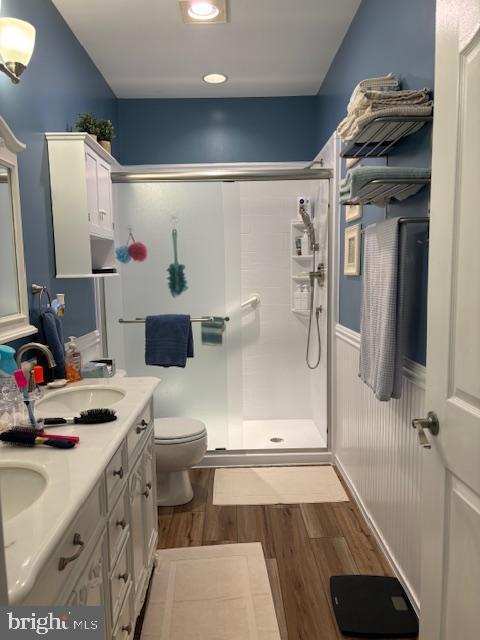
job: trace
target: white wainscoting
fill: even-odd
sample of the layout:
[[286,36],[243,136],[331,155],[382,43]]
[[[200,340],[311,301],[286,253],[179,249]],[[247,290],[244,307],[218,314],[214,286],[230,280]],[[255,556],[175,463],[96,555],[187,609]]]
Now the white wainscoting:
[[377,401],[372,392],[358,377],[359,345],[360,335],[337,324],[336,331],[336,356],[334,453],[336,462],[358,501],[384,550],[395,568],[415,607],[419,609],[420,575],[420,515],[421,449],[417,441],[416,433],[411,426],[411,418],[424,416],[424,390],[425,368],[411,362],[406,363],[404,371],[404,385],[401,399],[384,402]]

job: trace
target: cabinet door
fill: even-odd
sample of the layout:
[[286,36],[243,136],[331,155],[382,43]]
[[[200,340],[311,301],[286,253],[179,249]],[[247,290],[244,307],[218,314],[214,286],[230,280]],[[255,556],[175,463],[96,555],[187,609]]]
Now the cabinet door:
[[[104,535],[97,545],[91,557],[77,582],[75,587],[68,600],[68,604],[74,606],[105,606],[107,599],[105,563],[105,539]],[[104,618],[107,620],[107,613]]]
[[157,516],[156,493],[156,470],[155,466],[156,462],[154,452],[154,444],[152,440],[147,446],[143,458],[144,484],[143,496],[144,500],[143,504],[144,516],[145,548],[145,555],[146,569],[148,567],[156,548],[157,538]]
[[100,229],[99,226],[100,222],[99,218],[98,185],[98,166],[97,157],[91,152],[88,149],[85,154],[86,168],[87,192],[88,214],[90,233],[98,234]]
[[143,510],[143,502],[145,499],[143,495],[143,476],[141,466],[143,458],[142,455],[131,473],[129,494],[130,502],[130,520],[133,570],[133,581],[136,594],[141,585],[145,566],[144,541]]
[[97,165],[98,187],[98,212],[99,224],[103,236],[108,237],[113,237],[112,193],[112,191],[110,167],[100,159]]

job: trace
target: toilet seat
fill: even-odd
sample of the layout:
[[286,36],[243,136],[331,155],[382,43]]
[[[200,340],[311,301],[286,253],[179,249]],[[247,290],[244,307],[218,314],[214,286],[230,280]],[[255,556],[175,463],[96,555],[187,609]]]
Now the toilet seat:
[[167,445],[184,444],[197,441],[206,437],[207,433],[205,424],[199,420],[188,418],[159,418],[154,420],[154,435],[155,444]]

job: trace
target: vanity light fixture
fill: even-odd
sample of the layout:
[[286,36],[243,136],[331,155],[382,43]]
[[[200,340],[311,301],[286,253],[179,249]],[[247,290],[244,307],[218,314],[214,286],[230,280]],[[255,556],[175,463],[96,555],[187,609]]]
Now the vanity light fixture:
[[188,12],[189,16],[194,19],[197,20],[207,21],[215,18],[219,15],[220,11],[218,7],[211,2],[203,1],[193,1],[190,5]]
[[202,77],[203,81],[209,84],[221,84],[226,82],[227,80],[227,76],[223,74],[217,73],[210,73],[212,74],[207,74]]
[[6,74],[16,85],[19,81],[19,78],[29,63],[33,53],[35,42],[35,28],[28,22],[13,18],[0,18],[0,70]]

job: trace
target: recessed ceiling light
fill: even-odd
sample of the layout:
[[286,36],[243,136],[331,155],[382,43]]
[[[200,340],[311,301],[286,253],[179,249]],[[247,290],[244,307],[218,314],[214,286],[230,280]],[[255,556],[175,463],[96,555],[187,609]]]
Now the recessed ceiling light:
[[204,75],[202,79],[207,83],[212,84],[221,84],[227,81],[227,76],[223,74],[215,73],[210,73],[212,74],[208,74]]
[[211,20],[217,17],[220,12],[219,8],[210,2],[202,1],[193,1],[188,10],[190,17],[196,20],[202,20],[206,21]]

